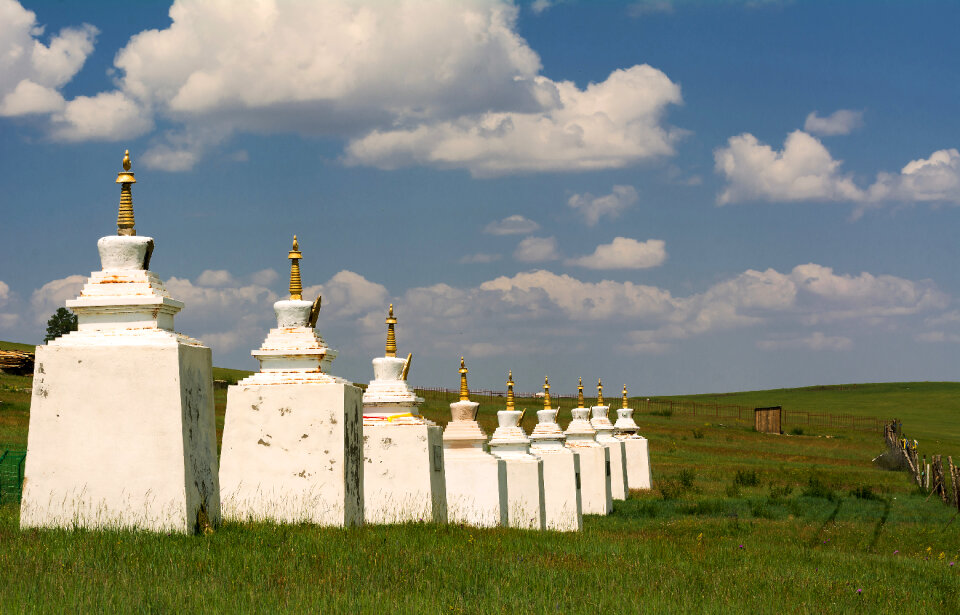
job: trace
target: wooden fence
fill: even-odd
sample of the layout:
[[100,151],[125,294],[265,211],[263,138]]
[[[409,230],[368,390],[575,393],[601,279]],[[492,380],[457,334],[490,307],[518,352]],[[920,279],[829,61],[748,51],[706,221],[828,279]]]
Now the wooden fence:
[[881,457],[889,467],[906,470],[916,484],[929,492],[928,498],[935,494],[946,504],[956,508],[960,514],[960,467],[955,467],[951,456],[946,457],[948,465],[945,471],[942,455],[932,455],[929,464],[925,455],[920,456],[918,452],[918,442],[904,435],[901,422],[895,419],[884,424],[884,435],[887,451]]

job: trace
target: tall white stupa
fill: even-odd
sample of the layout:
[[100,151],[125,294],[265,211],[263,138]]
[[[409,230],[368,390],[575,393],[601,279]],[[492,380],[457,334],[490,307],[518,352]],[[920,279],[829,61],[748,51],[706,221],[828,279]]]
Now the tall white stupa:
[[498,411],[498,426],[488,443],[490,453],[506,463],[508,507],[508,522],[511,527],[527,529],[546,529],[544,501],[544,482],[543,463],[538,456],[530,454],[530,440],[519,424],[523,412],[516,410],[513,389],[512,371],[508,375],[507,387],[506,409]]
[[614,426],[608,418],[609,406],[604,404],[602,380],[598,380],[597,391],[597,404],[591,408],[591,425],[596,431],[596,438],[597,442],[608,448],[610,453],[611,496],[614,500],[625,500],[629,491],[627,484],[627,468],[625,448],[622,440],[614,437]]
[[508,526],[507,470],[505,462],[483,449],[488,437],[475,420],[479,403],[470,401],[465,362],[461,356],[459,401],[450,404],[451,418],[443,432],[444,457],[448,518],[449,522],[481,527]]
[[571,410],[572,419],[565,432],[566,446],[578,453],[580,460],[582,514],[609,514],[613,508],[612,504],[610,454],[609,449],[596,441],[596,430],[592,427],[589,419],[591,410],[584,406],[582,379],[578,382],[578,407]]
[[[564,446],[566,437],[555,419],[560,408],[552,409],[549,391],[550,386],[547,378],[544,380],[544,402],[543,409],[537,412],[538,422],[530,436],[530,453],[539,456],[543,463],[544,491],[544,503],[547,529],[558,531],[578,531],[582,529],[582,516],[580,456],[575,450]],[[508,385],[508,406],[513,402],[512,376]]]
[[638,434],[639,428],[632,416],[634,411],[629,407],[627,388],[624,384],[622,395],[622,407],[617,410],[618,418],[614,425],[614,436],[623,441],[626,456],[628,485],[629,489],[648,490],[652,488],[652,479],[648,443],[647,439]]
[[211,353],[201,342],[174,332],[174,317],[185,305],[169,296],[161,280],[148,269],[154,247],[153,238],[136,235],[131,188],[136,181],[127,151],[116,181],[122,186],[116,234],[98,240],[102,270],[92,273],[78,297],[65,303],[78,317],[78,330],[37,347],[20,523],[22,527],[100,528],[127,527],[147,530],[186,533],[219,525],[220,513]]
[[288,256],[291,262],[289,298],[273,304],[278,326],[269,332],[260,349],[250,352],[260,362],[260,371],[228,388],[221,458],[220,482],[224,517],[235,520],[264,520],[293,523],[305,522],[328,526],[361,525],[364,517],[362,405],[360,388],[326,372],[336,355],[314,329],[320,312],[320,296],[313,303],[303,300],[299,262],[302,256],[296,236]]
[[364,493],[365,519],[367,523],[396,523],[408,521],[431,521],[444,524],[447,519],[446,486],[444,471],[442,429],[419,415],[418,406],[424,400],[416,395],[407,381],[412,354],[405,359],[396,357],[397,349],[395,328],[397,321],[391,303],[386,321],[387,329],[385,356],[372,359],[374,376],[363,396],[364,470]]

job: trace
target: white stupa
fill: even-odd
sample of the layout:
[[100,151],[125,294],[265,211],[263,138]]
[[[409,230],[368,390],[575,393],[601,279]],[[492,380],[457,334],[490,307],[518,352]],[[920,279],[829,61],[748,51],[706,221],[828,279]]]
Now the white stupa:
[[648,490],[652,488],[652,481],[648,443],[647,439],[638,434],[639,428],[632,416],[634,411],[629,407],[627,389],[624,384],[622,396],[622,407],[617,410],[618,418],[614,425],[614,436],[623,441],[626,457],[628,484],[629,489]]
[[398,358],[395,334],[396,319],[391,303],[386,321],[387,333],[385,356],[373,359],[374,378],[363,395],[364,477],[365,519],[367,523],[395,523],[409,521],[431,521],[444,524],[447,519],[445,478],[444,474],[442,429],[419,415],[418,406],[424,400],[416,395],[407,380],[412,354],[405,359]]
[[92,273],[78,298],[65,303],[78,317],[79,329],[37,348],[20,521],[21,527],[122,527],[184,533],[217,525],[220,517],[211,351],[197,340],[175,333],[173,320],[184,304],[170,297],[160,279],[148,269],[155,243],[152,238],[135,235],[131,185],[136,182],[127,151],[117,181],[122,186],[116,236],[102,237],[97,243],[103,270]]
[[608,448],[610,452],[611,495],[614,500],[625,500],[629,491],[627,484],[627,469],[625,447],[622,440],[614,437],[614,426],[608,418],[609,406],[604,404],[602,381],[598,380],[597,391],[597,404],[592,407],[591,426],[597,431],[596,438],[597,442]]
[[313,303],[303,300],[299,263],[302,255],[295,235],[291,252],[290,298],[273,304],[278,326],[270,331],[260,349],[251,352],[260,363],[260,371],[228,388],[221,458],[220,484],[225,518],[237,520],[265,520],[294,523],[306,522],[329,526],[360,525],[363,521],[363,451],[360,389],[345,380],[326,373],[336,355],[314,329],[320,310],[320,296]]
[[506,462],[508,507],[508,522],[511,527],[527,529],[546,529],[546,522],[544,500],[544,472],[543,463],[538,456],[529,453],[530,441],[519,423],[524,413],[515,409],[512,372],[508,375],[506,409],[498,411],[498,426],[488,443],[491,454]]
[[[582,518],[580,456],[575,450],[564,446],[566,437],[556,421],[558,410],[551,407],[548,379],[544,380],[544,408],[537,412],[538,422],[530,436],[530,450],[532,454],[539,456],[543,463],[544,489],[544,500],[547,529],[559,531],[578,531],[582,529]],[[513,397],[512,381],[508,383],[508,406],[511,402]]]
[[479,403],[470,401],[465,363],[461,356],[460,369],[460,388],[459,401],[450,404],[451,418],[443,433],[444,456],[448,518],[449,522],[481,527],[508,526],[507,464],[483,449],[488,438],[475,419]]
[[590,424],[590,409],[584,406],[582,379],[578,383],[578,407],[571,410],[572,419],[565,433],[567,446],[579,454],[580,462],[582,514],[609,514],[612,510],[611,473],[609,449],[596,441],[596,431]]

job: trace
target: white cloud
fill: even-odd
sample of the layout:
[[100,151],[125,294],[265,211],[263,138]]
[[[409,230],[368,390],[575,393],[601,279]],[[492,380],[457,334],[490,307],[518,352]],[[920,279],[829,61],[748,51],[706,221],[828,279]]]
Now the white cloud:
[[24,9],[16,0],[0,0],[0,115],[11,116],[52,112],[62,107],[63,100],[58,90],[78,72],[93,49],[98,29],[86,24],[76,28],[64,28],[45,45],[40,40],[43,35],[43,28],[37,25],[35,13]]
[[322,304],[329,315],[335,317],[354,316],[371,310],[382,311],[386,309],[388,302],[388,293],[385,286],[368,280],[361,275],[351,271],[343,270],[334,275],[328,282],[322,285],[310,287],[305,290],[304,297],[314,298],[318,293],[322,295]]
[[92,97],[79,96],[69,101],[62,110],[54,114],[51,119],[52,134],[55,138],[67,141],[100,140],[117,140],[139,136],[150,130],[153,124],[147,112],[131,98],[121,92],[105,92]]
[[0,281],[0,307],[5,306],[9,300],[10,296],[10,292],[9,285],[2,281]]
[[491,222],[484,228],[484,232],[489,234],[498,235],[527,234],[535,231],[539,229],[540,225],[533,221],[528,219],[521,215],[512,215],[497,221]]
[[[14,313],[4,313],[0,312],[0,329],[12,327],[19,322],[19,315]],[[5,282],[0,281],[0,308],[5,307],[10,302],[11,294],[9,287]]]
[[806,118],[804,128],[806,132],[823,136],[832,136],[849,134],[863,125],[863,111],[840,109],[825,117],[819,117],[816,111],[810,113]]
[[916,334],[913,338],[917,341],[927,343],[960,343],[960,334],[946,332],[944,331],[929,331]]
[[853,342],[850,338],[843,336],[828,336],[817,330],[809,335],[790,338],[780,338],[757,341],[757,347],[764,350],[789,349],[803,349],[815,351],[827,350],[834,351],[844,351],[853,348]]
[[264,286],[271,286],[279,278],[279,274],[274,270],[269,268],[254,273],[250,275],[250,280],[252,283]]
[[225,270],[205,270],[196,278],[196,284],[200,286],[216,287],[220,287],[236,285],[236,281],[230,272]]
[[655,267],[661,265],[667,258],[664,241],[653,239],[641,242],[631,238],[617,237],[609,244],[598,245],[593,254],[567,260],[565,264],[594,269],[641,269]]
[[81,275],[73,275],[65,278],[53,280],[33,291],[30,302],[35,322],[39,324],[45,323],[54,312],[60,307],[65,307],[65,300],[77,298],[88,277]]
[[934,152],[929,158],[913,160],[904,166],[899,174],[879,173],[876,181],[869,189],[870,200],[875,201],[883,200],[926,201],[947,202],[960,204],[960,151],[954,148]]
[[498,254],[482,253],[475,253],[477,254],[467,255],[458,260],[460,264],[480,264],[491,263],[500,260],[502,255]]
[[417,164],[446,168],[465,168],[475,177],[546,171],[582,171],[624,167],[646,159],[674,154],[673,145],[683,132],[660,125],[667,105],[682,103],[680,88],[662,72],[648,65],[638,65],[625,70],[616,70],[603,82],[589,84],[583,91],[571,82],[557,82],[538,76],[532,85],[541,107],[531,111],[488,112],[446,121],[423,123],[411,128],[376,130],[350,143],[347,149],[347,161],[354,164],[366,164],[388,169]]
[[612,218],[616,218],[626,209],[635,204],[638,200],[637,191],[632,186],[624,185],[614,185],[610,194],[596,197],[588,193],[572,195],[568,201],[568,205],[582,214],[589,226],[594,226],[599,222],[600,218],[606,216]]
[[540,14],[550,8],[554,3],[550,0],[535,0],[530,6],[531,10],[536,14]]
[[761,143],[752,135],[748,133],[730,138],[726,147],[718,148],[714,153],[716,171],[724,176],[729,183],[717,199],[719,205],[748,200],[787,201],[855,201],[863,198],[863,193],[848,175],[840,175],[839,168],[843,161],[834,160],[820,140],[800,130],[789,133],[782,150],[774,151],[770,146]]
[[542,238],[538,237],[529,237],[522,240],[518,245],[513,255],[516,260],[523,262],[542,262],[560,259],[560,255],[557,248],[557,242],[555,237]]

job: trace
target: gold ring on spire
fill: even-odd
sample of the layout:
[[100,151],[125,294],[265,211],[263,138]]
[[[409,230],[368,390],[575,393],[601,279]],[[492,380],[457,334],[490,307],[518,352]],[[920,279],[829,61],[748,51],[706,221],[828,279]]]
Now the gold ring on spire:
[[126,149],[122,163],[123,171],[118,173],[116,183],[121,184],[121,194],[117,220],[117,225],[118,229],[117,234],[121,236],[136,236],[134,215],[131,186],[136,182],[134,173],[130,172],[131,164],[129,153]]
[[514,383],[512,376],[512,370],[510,370],[508,374],[507,386],[506,401],[506,409],[509,411],[513,411],[515,408]]
[[298,240],[296,235],[293,236],[292,248],[287,257],[291,260],[291,265],[289,291],[291,300],[302,300],[302,283],[301,279],[299,261],[302,257],[302,253],[300,252]]
[[389,312],[385,322],[387,325],[387,334],[385,350],[385,356],[390,357],[395,357],[397,350],[395,332],[395,327],[397,320],[394,315],[392,302],[389,307]]
[[465,365],[464,357],[461,357],[459,373],[460,373],[460,393],[459,391],[460,401],[469,401],[469,392],[467,380],[467,376],[468,370]]

